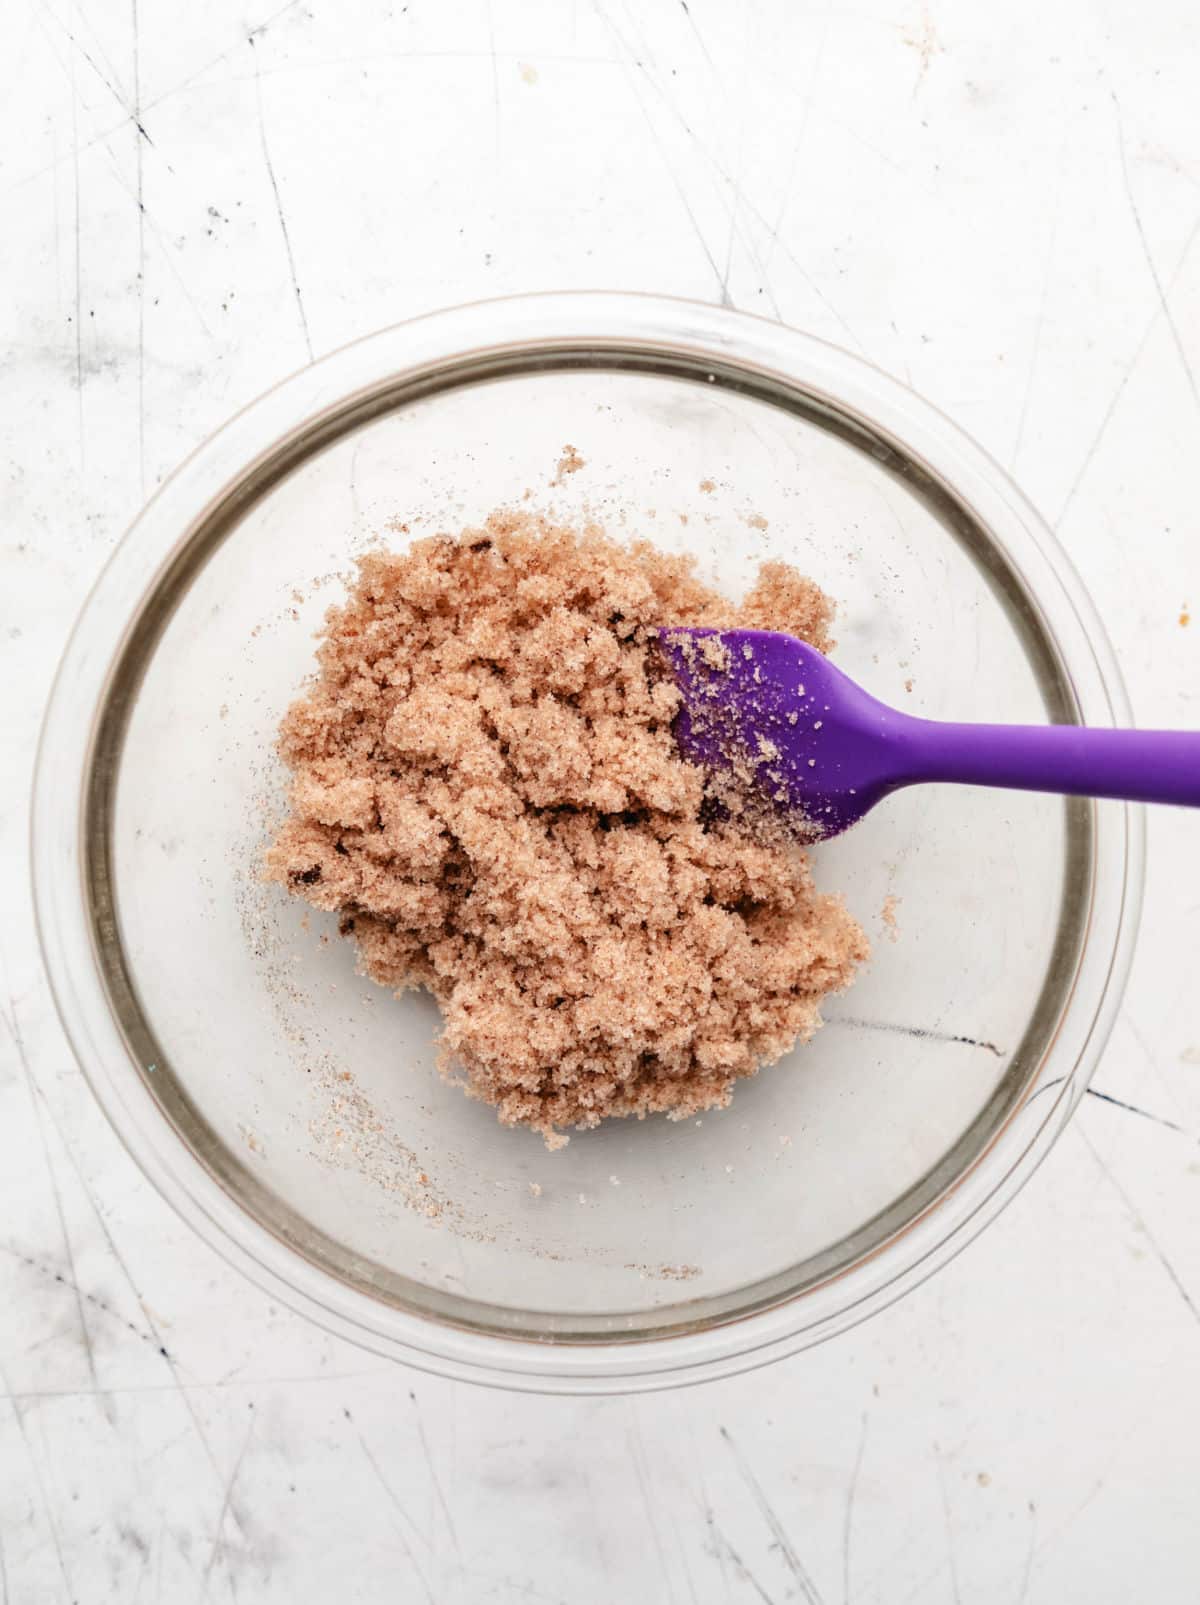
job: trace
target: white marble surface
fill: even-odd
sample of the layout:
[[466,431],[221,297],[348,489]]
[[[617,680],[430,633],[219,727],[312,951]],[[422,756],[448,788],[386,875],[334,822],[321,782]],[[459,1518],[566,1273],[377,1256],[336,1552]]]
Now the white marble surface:
[[15,1605],[139,1601],[709,1602],[1194,1602],[1200,1583],[1200,1021],[1195,974],[1200,888],[1195,818],[1154,816],[1144,932],[1126,1007],[1098,1075],[1093,1096],[1016,1205],[945,1273],[864,1329],[775,1369],[692,1393],[594,1402],[539,1400],[452,1386],[373,1359],[274,1307],[181,1226],[142,1179],[93,1104],[55,1021],[36,955],[25,876],[27,785],[43,699],[68,625],[98,567],[154,482],[227,415],[281,375],[357,334],[446,302],[543,287],[650,287],[777,315],[865,354],[942,405],[1006,463],[1056,526],[1104,612],[1144,721],[1199,724],[1200,628],[1180,621],[1200,600],[1200,19],[1186,0],[841,5],[774,0],[291,0],[7,0],[0,13],[2,639],[3,1036],[0,1054],[0,1598]]

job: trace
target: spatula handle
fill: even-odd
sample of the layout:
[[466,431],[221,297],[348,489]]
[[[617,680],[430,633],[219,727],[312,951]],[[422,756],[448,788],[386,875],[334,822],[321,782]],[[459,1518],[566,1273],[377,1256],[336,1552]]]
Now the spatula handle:
[[1200,807],[1200,732],[1093,729],[1066,725],[1039,727],[952,724],[915,719],[905,720],[904,749],[911,770],[904,781],[940,781]]

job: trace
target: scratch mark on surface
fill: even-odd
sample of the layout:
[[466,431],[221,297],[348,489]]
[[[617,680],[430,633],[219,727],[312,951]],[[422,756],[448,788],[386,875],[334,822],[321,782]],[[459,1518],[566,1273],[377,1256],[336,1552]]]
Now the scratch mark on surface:
[[260,76],[256,54],[255,59],[255,86],[258,128],[263,156],[274,199],[305,344],[310,363],[315,359],[289,232],[269,148],[265,125]]
[[679,0],[680,5],[703,56],[711,71],[715,72],[714,63],[692,14],[687,0]]
[[[911,1605],[915,1601],[920,1605],[924,1605],[929,1596],[927,1586],[949,1569],[946,1560],[942,1560],[924,1572],[902,1597],[895,1601],[894,1605]],[[889,1600],[887,1605],[893,1605],[893,1600]]]
[[750,98],[748,93],[749,67],[748,51],[743,37],[743,69],[741,86],[737,97],[740,111],[738,127],[737,152],[731,181],[732,201],[729,211],[729,225],[722,281],[721,304],[733,309],[734,303],[728,287],[732,271],[734,246],[738,235],[739,213],[742,201],[742,182],[744,162],[747,106]]
[[779,241],[779,235],[787,212],[800,154],[805,141],[818,85],[820,81],[830,28],[832,5],[827,5],[823,14],[822,23],[805,94],[802,114],[793,145],[774,223],[770,225],[764,268],[768,267]]
[[648,1524],[669,1598],[674,1601],[675,1593],[657,1519],[657,1503],[651,1490],[644,1445],[638,1420],[636,1400],[631,1399],[627,1401],[630,1428],[627,1437],[627,1447],[639,1486],[644,1514]]
[[1175,1132],[1189,1135],[1182,1126],[1164,1117],[1128,1103],[1102,1091],[1088,1086],[1085,1094],[1125,1111],[1133,1113]]
[[[404,1523],[411,1527],[415,1535],[420,1536],[411,1518],[386,1478],[380,1466],[361,1433],[355,1428],[355,1433],[361,1449],[375,1477],[387,1498]],[[429,1583],[404,1532],[397,1528],[400,1540],[410,1564],[430,1605],[436,1605]]]
[[735,310],[735,305],[729,289],[729,283],[732,271],[734,246],[738,233],[738,216],[742,196],[739,170],[733,181],[732,203],[729,212],[729,224],[724,265],[721,274],[721,286],[720,305]]
[[[825,309],[861,354],[869,357],[870,353],[846,318],[821,287],[788,244],[780,237],[776,237],[779,248],[817,300]],[[763,214],[747,195],[746,203],[749,210],[765,225]]]
[[570,1605],[561,1594],[550,1595],[540,1590],[527,1578],[521,1579],[502,1573],[487,1572],[475,1567],[463,1566],[460,1573],[463,1578],[476,1578],[489,1585],[486,1595],[476,1593],[473,1598],[499,1599],[498,1590],[505,1589],[507,1598],[517,1594],[523,1599],[546,1601],[548,1605]]
[[1136,1428],[1132,1426],[1121,1436],[1118,1449],[1108,1459],[1086,1494],[1059,1526],[1035,1546],[1039,1553],[1048,1552],[1060,1543],[1066,1534],[1070,1531],[1108,1485],[1108,1477],[1120,1454],[1133,1435]]
[[[72,48],[86,63],[107,91],[120,110],[125,114],[125,119],[135,123],[139,138],[153,144],[140,119],[136,104],[132,108],[114,81],[115,74],[106,73],[86,47],[71,30],[54,12],[48,5],[42,11],[50,17]],[[74,8],[81,21],[87,22],[78,7]]]
[[84,1296],[127,1326],[129,1330],[158,1349],[159,1353],[169,1359],[160,1334],[143,1301],[130,1271],[113,1238],[103,1213],[100,1209],[88,1183],[48,1104],[39,1091],[46,1113],[54,1127],[68,1161],[87,1198],[107,1246],[131,1292],[146,1319],[149,1335],[90,1294]]
[[[588,1525],[596,1559],[605,1586],[604,1597],[613,1597],[611,1561],[606,1540],[606,1533],[601,1523],[593,1522]],[[588,1508],[593,1510],[601,1508],[594,1484],[590,1462],[584,1457],[581,1466]],[[523,1446],[525,1439],[515,1439],[516,1443]]]
[[716,1560],[720,1569],[722,1596],[727,1598],[729,1591],[729,1576],[727,1568],[727,1545],[722,1541],[724,1536],[716,1525],[704,1472],[706,1450],[699,1445],[693,1415],[689,1414],[685,1419],[684,1428],[687,1434],[687,1446],[688,1464],[695,1476],[698,1492],[692,1492],[691,1496],[709,1531],[709,1551]]
[[456,1554],[461,1558],[461,1551],[458,1537],[448,1501],[440,1479],[427,1437],[421,1412],[414,1392],[410,1391],[410,1400],[412,1404],[417,1431],[423,1454],[437,1499]]
[[[653,78],[642,61],[635,56],[612,22],[601,9],[599,0],[592,0],[592,7],[598,17],[609,27],[622,51],[621,65],[630,79],[629,62],[633,62],[670,117],[677,123],[715,176],[732,189],[731,174],[705,145],[662,87]],[[815,281],[804,265],[786,243],[780,238],[779,247],[809,290],[860,353],[870,358],[870,353],[846,319]],[[720,296],[721,274],[673,168],[667,158],[663,144],[640,97],[634,92],[635,98],[675,186],[714,275]],[[770,228],[766,218],[749,194],[743,192],[742,199],[745,208],[764,229]],[[743,233],[743,242],[766,281],[766,270],[750,236]]]
[[[143,115],[157,109],[188,90],[214,68],[226,63],[234,51],[227,49],[213,56],[150,99],[142,102]],[[126,110],[119,120],[96,133],[79,147],[82,155],[98,146],[106,146],[108,141],[132,120],[132,114]],[[7,196],[43,177],[55,164],[54,160],[31,170],[0,191],[0,195]],[[384,55],[409,61],[452,56],[463,56],[464,52],[385,52]],[[302,4],[305,0],[292,0],[264,23],[250,29],[246,36],[247,42],[264,32],[278,17]],[[249,81],[236,74],[228,74],[221,81],[226,85]],[[338,65],[341,61],[326,57],[315,70],[323,70],[326,65]],[[143,128],[145,140],[154,149],[159,149]],[[292,70],[303,71],[308,69],[308,64],[296,64]],[[350,58],[356,61],[379,59],[376,54],[366,58]],[[170,163],[164,162],[168,172],[175,173]],[[211,84],[202,87],[215,87]]]
[[8,1000],[9,1012],[0,1010],[0,1014],[14,1046],[25,1080],[42,1151],[46,1173],[52,1189],[69,1277],[69,1284],[73,1292],[81,1338],[85,1349],[88,1372],[94,1390],[101,1400],[104,1412],[111,1426],[113,1421],[112,1404],[105,1396],[97,1374],[93,1344],[85,1313],[84,1300],[75,1266],[73,1249],[60,1189],[43,1120],[39,1097],[20,1028],[15,999],[10,995]]
[[955,1605],[961,1605],[961,1600],[953,1526],[942,1458],[935,1444],[934,1449],[938,1472],[938,1477],[944,1516],[946,1541],[953,1594]]
[[498,159],[501,143],[501,116],[500,85],[494,26],[493,0],[487,0],[487,20],[492,86],[494,138],[494,151]]
[[719,1553],[727,1554],[739,1575],[751,1585],[765,1605],[775,1605],[773,1599],[716,1523],[712,1510],[705,1506],[704,1515],[712,1540]]
[[1009,465],[1015,470],[1024,439],[1030,401],[1040,357],[1042,338],[1055,253],[1060,213],[1060,202],[1066,138],[1064,131],[1059,153],[1050,233],[1047,247],[1041,292],[1036,320],[1030,361],[1014,444]]
[[[817,283],[796,254],[778,234],[775,242],[811,292],[862,354],[870,356],[866,348],[846,319]],[[712,171],[728,186],[732,183],[730,175],[723,165],[707,148],[662,90],[647,74],[647,79],[668,110],[675,118]],[[743,193],[743,199],[746,209],[765,231],[771,229],[768,220],[749,194]],[[746,237],[747,247],[755,257],[756,263],[765,272],[765,266],[758,258],[751,241]]]
[[1163,1091],[1176,1107],[1177,1113],[1179,1108],[1174,1089],[1170,1083],[1164,1076],[1158,1061],[1158,1057],[1135,1016],[1129,1011],[1125,1011],[1124,1018],[1127,1027],[1141,1051],[1147,1066],[1155,1077]]
[[18,1430],[27,1454],[39,1492],[56,1557],[68,1600],[74,1602],[76,1598],[65,1561],[60,1534],[46,1484],[26,1426],[23,1414],[15,1402],[7,1374],[0,1363],[0,1383],[9,1399]]
[[1161,280],[1134,195],[1129,175],[1123,119],[1120,103],[1115,91],[1110,90],[1116,115],[1119,149],[1124,189],[1147,266],[1151,276],[1161,311],[1166,321],[1195,403],[1200,409],[1200,392],[1169,302],[1168,293]]
[[80,201],[80,176],[77,97],[75,91],[74,64],[72,59],[70,74],[70,85],[74,187],[74,260],[75,294],[74,302],[75,366],[79,447],[81,475],[86,465],[85,441],[82,342],[81,232]]
[[[180,1398],[194,1431],[215,1476],[219,1480],[222,1473],[197,1411],[189,1389],[183,1382],[178,1365],[163,1341],[159,1328],[141,1295],[127,1264],[116,1243],[103,1212],[100,1208],[68,1142],[58,1125],[49,1103],[31,1078],[31,1084],[57,1134],[64,1153],[87,1199],[110,1252],[144,1317],[154,1345],[163,1360],[171,1379],[170,1390]],[[159,1391],[153,1388],[102,1390],[97,1387],[94,1392],[107,1396],[114,1392],[140,1392]],[[105,1308],[99,1301],[84,1292],[83,1297]],[[236,1510],[231,1515],[241,1531],[241,1523]],[[138,1329],[126,1321],[131,1331],[137,1333]],[[11,1033],[12,1027],[5,1017],[5,1022]]]
[[202,1577],[202,1584],[206,1595],[211,1573],[222,1549],[224,1526],[229,1514],[234,1490],[244,1461],[255,1432],[256,1423],[252,1421],[235,1462],[226,1486],[209,1556]]
[[1148,342],[1156,318],[1149,323],[1135,352],[1111,397],[1085,453],[1084,457],[1055,519],[1053,528],[1058,531],[1093,461],[1119,403],[1138,364]]
[[140,30],[137,0],[131,0],[133,87],[133,119],[137,130],[136,147],[136,195],[138,251],[137,298],[137,387],[139,487],[144,497],[145,488],[145,229],[143,138],[147,137],[141,121],[140,54]]
[[[320,1372],[312,1374],[295,1373],[272,1376],[259,1376],[231,1381],[189,1382],[180,1379],[165,1383],[116,1386],[104,1389],[105,1393],[115,1397],[161,1393],[202,1394],[227,1388],[254,1388],[314,1384],[338,1384],[376,1375],[372,1372]],[[96,1397],[94,1391],[86,1388],[61,1388],[57,1389],[26,1389],[8,1395],[18,1401],[46,1399],[79,1399]]]
[[1077,1121],[1074,1126],[1098,1167],[1120,1199],[1133,1222],[1142,1232],[1163,1269],[1196,1322],[1200,1325],[1200,1311],[1166,1254],[1127,1192],[1098,1151],[1081,1124]]
[[[139,203],[137,186],[129,184],[109,145],[110,138],[133,120],[131,113],[119,123],[81,145],[78,138],[77,103],[73,54],[64,66],[44,29],[49,47],[69,84],[72,110],[72,141],[71,156],[75,177],[76,249],[76,289],[79,296],[81,281],[79,266],[80,156],[98,147],[109,165],[114,181],[138,207],[143,227],[148,227],[163,249],[163,257],[204,332],[212,340],[213,335],[173,260],[172,249],[153,220]],[[3,193],[9,194],[36,180],[57,165],[53,163],[48,167],[33,171]],[[78,390],[82,387],[82,351],[77,349],[76,381]],[[82,318],[77,300],[76,319],[77,341],[81,341]],[[167,172],[174,173],[170,163],[165,163]]]
[[843,1562],[843,1605],[850,1605],[851,1596],[850,1559],[854,1514],[861,1468],[865,1452],[868,1429],[868,1416],[863,1412],[859,1442],[849,1484],[843,1530],[842,1558]]
[[619,29],[603,8],[599,0],[591,0],[592,8],[601,24],[607,28],[617,42],[621,67],[631,94],[670,179],[715,280],[719,297],[722,292],[722,276],[717,262],[708,244],[683,187],[667,154],[666,149],[647,108],[635,85],[632,63],[635,59]]
[[718,1430],[730,1449],[741,1474],[788,1567],[810,1605],[821,1605],[821,1597],[757,1478],[726,1427],[722,1424]]
[[12,1243],[0,1243],[0,1249],[28,1268],[71,1290],[85,1299],[87,1303],[124,1327],[143,1342],[158,1348],[157,1342],[148,1332],[144,1332],[104,1301],[94,1294],[73,1286],[63,1274],[25,1252]]
[[678,1520],[672,1515],[670,1519],[671,1529],[680,1560],[687,1585],[688,1595],[692,1605],[700,1605],[688,1555],[689,1546],[681,1532]]
[[[1055,519],[1054,526],[1056,530],[1060,527],[1095,457],[1119,403],[1139,364],[1162,310],[1159,306],[1148,320],[1138,344],[1109,402],[1085,453],[1084,457]],[[1200,231],[1200,217],[1198,217],[1185,242],[1176,268],[1168,285],[1170,291],[1187,263],[1192,247]]]
[[906,1035],[919,1039],[975,1047],[986,1051],[998,1058],[1005,1058],[1005,1052],[993,1042],[964,1035],[923,1028],[895,1022],[871,1021],[859,1017],[840,1016],[827,1022],[829,1026],[841,1026]]
[[[1124,371],[1085,453],[1084,457],[1055,519],[1054,526],[1056,530],[1061,526],[1095,457],[1119,403],[1146,348],[1162,310],[1161,305],[1148,319],[1135,351]],[[1167,288],[1171,291],[1187,263],[1191,250],[1200,231],[1200,216],[1190,230]]]
[[0,87],[0,103],[7,104],[9,95],[13,86],[23,81],[33,35],[39,24],[39,19],[30,8],[25,20],[25,25],[19,44],[15,43],[15,36],[11,41],[5,53],[5,65],[8,70],[4,82]]
[[[174,245],[166,239],[151,215],[143,211],[141,215],[152,236],[158,241],[162,251],[162,258],[196,317],[198,323],[204,333],[213,343],[218,344],[213,332],[174,261]],[[108,161],[114,180],[131,198],[135,197],[136,191],[130,188],[109,148],[105,145],[102,152]]]
[[[623,53],[622,66],[631,60],[653,95],[676,124],[732,199],[721,198],[730,222],[731,238],[739,239],[762,281],[761,289],[769,298],[775,317],[780,317],[780,309],[769,279],[769,273],[752,233],[741,224],[740,212],[743,204],[763,225],[766,221],[742,188],[738,179],[711,154],[665,88],[651,72],[650,65],[657,66],[643,39],[637,37],[635,49],[610,20],[609,25]],[[643,104],[642,110],[655,140],[717,278],[719,304],[733,306],[728,290],[728,268],[722,273],[708,247],[685,194],[666,155],[666,149]],[[630,30],[636,35],[635,24],[622,0],[622,7]]]
[[[305,0],[287,0],[287,2],[268,15],[265,19],[247,31],[247,41],[252,43],[258,38],[262,37],[277,21],[300,5]],[[217,60],[226,59],[220,56]]]
[[1038,1527],[1036,1506],[1030,1501],[1030,1507],[1031,1523],[1029,1540],[1021,1586],[1021,1590],[1018,1598],[1017,1605],[1024,1605],[1027,1599],[1031,1581],[1036,1547],[1036,1540]]

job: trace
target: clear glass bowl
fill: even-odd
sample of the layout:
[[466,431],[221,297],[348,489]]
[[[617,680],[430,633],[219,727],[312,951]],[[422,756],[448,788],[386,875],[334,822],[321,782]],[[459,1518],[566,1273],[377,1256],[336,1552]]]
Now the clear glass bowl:
[[[271,747],[279,717],[310,669],[313,633],[359,549],[473,521],[515,500],[695,553],[704,576],[736,592],[766,556],[790,559],[841,601],[838,662],[880,696],[936,718],[1123,722],[1127,706],[1110,650],[1078,580],[1045,526],[994,462],[912,392],[844,352],[771,323],[696,304],[598,293],[538,297],[464,307],[380,332],[295,375],[236,417],[182,466],[143,512],[97,584],[67,650],[47,716],[35,797],[35,888],[44,952],[65,1024],[93,1088],[136,1160],[194,1227],[278,1298],[372,1348],[455,1377],[562,1391],[626,1390],[701,1380],[772,1359],[849,1327],[931,1273],[992,1217],[1043,1157],[1081,1095],[1112,1022],[1130,958],[1142,878],[1141,815],[1126,807],[945,787],[906,792],[815,856],[819,881],[841,891],[875,937],[874,961],[810,1045],[738,1089],[731,1108],[690,1123],[612,1123],[553,1154],[440,1080],[434,1068],[437,1011],[424,997],[394,999],[354,973],[352,949],[255,873],[284,778]],[[554,484],[566,442],[587,466]],[[893,944],[880,914],[892,896],[900,932]]]

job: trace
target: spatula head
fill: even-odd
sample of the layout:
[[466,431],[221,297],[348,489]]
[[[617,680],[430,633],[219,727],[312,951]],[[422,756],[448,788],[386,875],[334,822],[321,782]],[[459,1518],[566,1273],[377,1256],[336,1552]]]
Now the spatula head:
[[754,800],[797,826],[799,834],[825,838],[846,830],[901,781],[905,718],[873,699],[812,646],[790,635],[762,631],[671,628],[661,631],[660,642],[684,698],[674,732],[682,752],[692,761],[754,793]]

